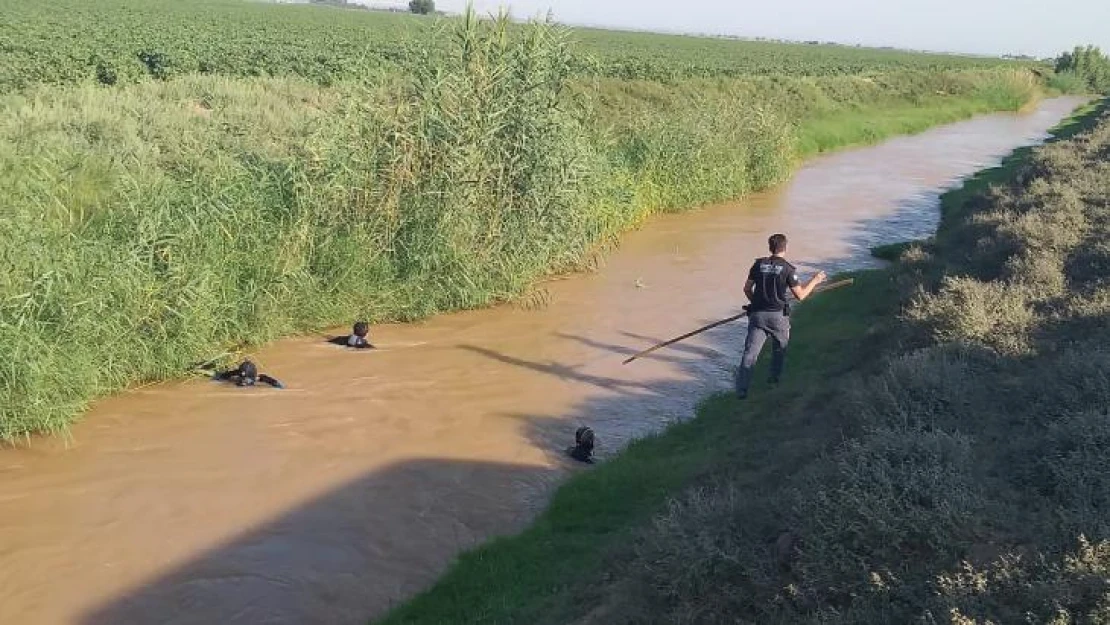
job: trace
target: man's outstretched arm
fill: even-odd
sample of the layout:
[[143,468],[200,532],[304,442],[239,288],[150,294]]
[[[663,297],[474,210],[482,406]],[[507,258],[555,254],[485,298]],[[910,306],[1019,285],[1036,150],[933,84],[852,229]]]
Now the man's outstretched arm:
[[792,286],[791,290],[795,297],[799,301],[804,301],[818,285],[822,283],[828,278],[824,271],[820,271],[803,285],[801,284]]

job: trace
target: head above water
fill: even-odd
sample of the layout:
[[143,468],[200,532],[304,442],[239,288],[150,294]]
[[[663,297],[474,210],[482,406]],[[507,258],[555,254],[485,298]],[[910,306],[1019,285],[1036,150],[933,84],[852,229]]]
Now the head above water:
[[595,436],[593,430],[586,426],[576,429],[575,438],[576,446],[581,450],[588,452],[593,450],[595,443]]
[[368,333],[368,323],[362,321],[358,321],[353,326],[353,335],[360,337],[365,337]]
[[241,386],[250,385],[254,383],[258,376],[257,366],[251,360],[246,360],[240,364],[237,370],[239,378],[237,383]]
[[785,253],[787,248],[787,237],[783,234],[775,234],[768,238],[769,251],[774,255],[781,255]]

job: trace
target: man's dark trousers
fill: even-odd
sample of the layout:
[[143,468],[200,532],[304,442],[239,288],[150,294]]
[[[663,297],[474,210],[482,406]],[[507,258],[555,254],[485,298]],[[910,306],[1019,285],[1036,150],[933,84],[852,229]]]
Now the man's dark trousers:
[[768,337],[772,338],[773,356],[771,368],[771,381],[776,384],[782,376],[786,351],[789,342],[790,328],[790,318],[781,311],[757,311],[748,314],[748,331],[743,355],[735,381],[736,393],[741,398],[745,398],[748,392],[754,366]]

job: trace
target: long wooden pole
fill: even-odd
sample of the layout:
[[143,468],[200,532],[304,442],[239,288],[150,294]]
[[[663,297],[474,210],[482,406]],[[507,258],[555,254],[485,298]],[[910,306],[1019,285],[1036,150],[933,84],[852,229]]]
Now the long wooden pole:
[[[627,359],[621,363],[626,365],[636,360],[653,352],[722,325],[736,321],[748,315],[747,311],[737,315],[712,323],[680,336],[655,345],[634,355]],[[818,287],[813,293],[820,293],[852,284],[855,279],[849,278]]]

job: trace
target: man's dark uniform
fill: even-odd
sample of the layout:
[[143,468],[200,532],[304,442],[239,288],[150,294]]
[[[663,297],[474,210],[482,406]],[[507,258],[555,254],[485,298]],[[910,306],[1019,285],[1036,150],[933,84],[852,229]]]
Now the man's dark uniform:
[[736,391],[739,397],[746,397],[751,380],[752,370],[768,337],[773,340],[773,357],[771,369],[771,381],[776,384],[782,375],[786,350],[790,336],[789,305],[787,298],[788,290],[799,285],[794,266],[781,257],[772,256],[757,259],[749,271],[748,280],[755,282],[748,317],[748,330],[743,357],[736,378]]

